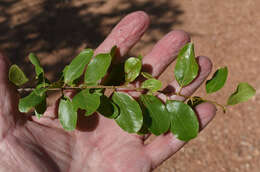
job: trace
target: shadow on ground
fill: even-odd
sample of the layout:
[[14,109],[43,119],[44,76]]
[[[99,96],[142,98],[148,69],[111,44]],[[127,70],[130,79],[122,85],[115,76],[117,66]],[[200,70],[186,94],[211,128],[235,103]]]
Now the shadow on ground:
[[[42,60],[51,54],[55,54],[54,58],[61,56],[60,58],[69,60],[62,60],[58,62],[54,62],[44,66],[47,72],[52,72],[53,69],[60,71],[68,63],[72,56],[75,56],[78,51],[79,47],[89,47],[94,48],[98,46],[116,23],[125,15],[133,11],[142,10],[147,12],[151,17],[151,23],[150,30],[155,30],[160,33],[165,34],[171,30],[174,25],[181,24],[178,17],[183,13],[178,5],[166,0],[157,2],[149,0],[137,1],[138,0],[102,1],[98,0],[94,1],[73,0],[69,1],[55,0],[0,0],[0,48],[6,53],[13,63],[23,66],[25,72],[29,74],[33,67],[27,67],[28,61],[25,57],[32,51],[39,55]],[[153,42],[157,41],[157,38],[149,34],[149,39],[145,41]],[[57,78],[57,72],[53,72],[54,78]],[[62,53],[56,53],[60,51],[65,51]]]

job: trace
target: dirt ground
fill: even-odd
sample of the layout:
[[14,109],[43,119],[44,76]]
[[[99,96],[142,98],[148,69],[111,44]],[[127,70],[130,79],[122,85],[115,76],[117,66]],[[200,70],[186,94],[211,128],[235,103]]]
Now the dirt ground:
[[[64,4],[57,0],[0,0],[0,49],[4,50],[13,62],[21,65],[28,75],[32,69],[26,57],[30,51],[36,52],[41,59],[47,72],[48,76],[51,80],[57,78],[57,70],[61,71],[65,64],[69,62],[71,58],[86,46],[94,48],[102,41],[116,23],[127,13],[138,10],[146,11],[151,17],[151,27],[138,45],[134,47],[130,54],[146,54],[155,42],[172,29],[182,29],[190,33],[192,40],[195,44],[196,54],[209,56],[214,64],[214,69],[223,66],[229,66],[229,78],[226,85],[220,93],[213,94],[208,97],[224,103],[230,93],[234,91],[237,84],[242,81],[251,83],[257,90],[257,94],[251,101],[232,107],[224,115],[219,108],[215,118],[199,136],[187,144],[184,148],[158,168],[155,172],[199,172],[203,171],[212,172],[260,172],[260,99],[259,95],[260,83],[260,61],[260,0],[133,0],[72,0]],[[166,83],[172,80],[172,64],[161,78]],[[197,95],[204,95],[205,89],[201,88],[197,91]]]

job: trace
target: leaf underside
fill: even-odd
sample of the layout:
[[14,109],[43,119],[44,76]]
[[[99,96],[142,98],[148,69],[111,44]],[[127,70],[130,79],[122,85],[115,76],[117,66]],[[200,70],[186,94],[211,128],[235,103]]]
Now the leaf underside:
[[17,86],[20,86],[26,83],[27,81],[28,83],[28,79],[22,70],[16,65],[12,65],[9,70],[9,80],[14,84]]
[[230,105],[234,105],[239,103],[244,102],[248,100],[256,94],[256,90],[250,85],[247,83],[240,83],[237,87],[236,91],[228,98],[228,100],[227,104]]
[[74,130],[76,128],[77,120],[77,112],[74,110],[72,102],[67,98],[62,98],[60,101],[59,105],[58,114],[59,120],[61,124],[65,130],[70,131]]

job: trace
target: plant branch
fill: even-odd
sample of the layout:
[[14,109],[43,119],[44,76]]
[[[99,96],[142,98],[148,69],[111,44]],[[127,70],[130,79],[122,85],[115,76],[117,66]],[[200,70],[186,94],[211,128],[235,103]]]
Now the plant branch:
[[[58,91],[63,90],[80,89],[87,89],[96,88],[113,89],[118,89],[122,88],[120,89],[132,90],[139,91],[143,91],[144,89],[137,88],[133,87],[121,86],[106,86],[102,85],[90,86],[86,86],[82,85],[84,86],[70,87],[54,87],[48,86],[50,87],[43,87],[48,89],[48,91]],[[35,90],[35,88],[20,88],[19,87],[18,92],[27,92]]]
[[[113,89],[111,90],[120,89],[131,90],[135,91],[139,91],[140,92],[145,90],[145,89],[133,87],[125,86],[127,85],[117,86],[111,86],[97,85],[93,86],[82,85],[74,87],[69,86],[69,87],[64,86],[58,87],[54,87],[50,86],[46,87],[43,88],[47,88],[48,91],[59,91],[63,92],[65,90],[70,90],[89,89],[96,88]],[[209,100],[205,99],[202,98],[203,101],[209,102],[214,104],[222,108],[224,113],[226,112],[226,106],[220,104],[214,101]],[[28,92],[33,91],[37,88],[20,88],[19,87],[18,92]],[[172,94],[174,95],[184,97],[186,99],[190,99],[193,97],[187,96],[186,96],[180,93],[180,91],[176,94]],[[158,93],[164,93],[163,91],[159,90]]]
[[213,104],[217,106],[221,107],[224,113],[226,112],[226,106],[218,103],[217,102],[205,99],[202,99],[202,100]]

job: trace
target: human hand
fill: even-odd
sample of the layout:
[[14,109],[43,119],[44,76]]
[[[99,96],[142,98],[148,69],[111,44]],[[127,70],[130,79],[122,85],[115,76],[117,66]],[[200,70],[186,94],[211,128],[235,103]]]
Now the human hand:
[[[132,172],[139,172],[151,171],[171,156],[183,146],[185,142],[179,140],[169,133],[159,136],[149,144],[143,144],[149,136],[139,136],[134,134],[130,134],[124,131],[112,120],[96,114],[84,119],[80,117],[78,124],[78,129],[72,132],[67,132],[61,127],[57,117],[57,106],[55,105],[49,107],[42,118],[28,117],[18,111],[18,95],[13,85],[9,83],[7,74],[9,63],[6,57],[0,54],[0,149],[1,153],[0,162],[0,167],[1,171],[30,171],[34,172],[41,171],[51,172],[64,171],[78,171],[119,172],[123,171]],[[113,30],[103,43],[96,49],[95,53],[109,52],[113,45],[117,45],[119,52],[118,60],[128,52],[132,46],[137,43],[149,25],[149,18],[144,12],[135,12],[125,17]],[[189,36],[182,31],[172,31],[159,41],[150,52],[143,59],[143,66],[151,66],[153,76],[158,77],[175,58],[178,52],[189,40]],[[198,57],[198,61],[200,68],[199,76],[188,86],[183,88],[181,94],[187,96],[193,93],[207,77],[211,70],[212,65],[209,59],[205,57]],[[212,119],[215,114],[216,110],[215,106],[209,103],[204,103],[195,107],[200,123],[201,130]],[[175,90],[179,90],[178,83],[175,80],[168,85]],[[180,97],[170,96],[171,99],[181,99]],[[139,96],[132,92],[129,92],[130,95]]]

